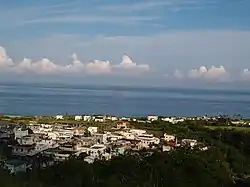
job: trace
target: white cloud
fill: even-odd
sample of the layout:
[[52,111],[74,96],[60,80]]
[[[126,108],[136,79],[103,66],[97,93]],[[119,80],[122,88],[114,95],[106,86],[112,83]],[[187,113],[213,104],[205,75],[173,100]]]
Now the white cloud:
[[188,75],[189,78],[203,78],[211,80],[220,80],[228,78],[229,73],[228,73],[224,67],[225,66],[221,66],[217,67],[213,66],[211,68],[207,68],[204,66],[199,67],[201,68],[189,70],[187,75]]
[[76,73],[83,72],[85,68],[85,64],[82,63],[78,58],[76,54],[77,53],[73,53],[71,57],[72,59],[72,63],[71,63],[67,65],[63,68],[61,69],[66,72],[71,72]]
[[157,19],[157,17],[149,16],[108,16],[100,15],[102,16],[90,15],[78,15],[74,16],[64,16],[48,18],[44,18],[32,19],[25,21],[22,22],[21,25],[39,23],[105,23],[110,24],[127,25],[134,24],[134,23],[150,21]]
[[[226,69],[227,74],[224,79],[234,80],[243,79],[241,74],[243,69],[248,66],[250,55],[249,51],[250,45],[250,31],[225,30],[209,31],[174,31],[160,34],[145,36],[104,36],[100,35],[96,36],[72,35],[54,35],[42,38],[29,40],[16,40],[5,44],[9,47],[14,55],[12,59],[22,59],[24,54],[33,58],[41,58],[45,56],[55,59],[59,66],[68,56],[64,54],[69,54],[75,51],[78,55],[82,55],[81,51],[84,51],[84,59],[89,59],[80,65],[84,70],[79,71],[79,68],[72,68],[65,72],[74,72],[73,69],[77,72],[87,73],[86,66],[86,62],[90,62],[90,59],[110,59],[111,73],[115,73],[125,72],[130,73],[130,70],[125,68],[117,68],[121,63],[115,64],[112,62],[120,62],[118,54],[128,53],[137,61],[150,66],[150,74],[156,77],[168,73],[168,79],[173,78],[173,73],[180,78],[199,78],[206,81],[207,77],[220,77]],[[73,66],[73,61],[67,67]],[[193,67],[197,67],[196,69],[190,70]],[[212,66],[216,67],[210,70]],[[176,72],[173,72],[177,69],[180,69]],[[202,66],[206,63],[206,67]],[[140,64],[136,62],[137,66]],[[211,80],[217,80],[217,78]]]
[[198,69],[193,69],[188,72],[188,76],[191,78],[198,78],[202,76],[209,71],[207,69],[205,66],[202,66]]
[[119,65],[115,65],[114,68],[122,69],[123,70],[134,71],[138,73],[142,72],[146,72],[149,71],[149,66],[146,64],[138,64],[132,61],[132,59],[127,55],[123,55],[122,60],[122,61]]
[[142,72],[145,72],[149,70],[149,66],[145,64],[137,65],[136,63],[132,62],[131,58],[126,55],[123,56],[123,61],[119,64],[112,64],[108,61],[100,60],[96,60],[85,63],[82,63],[74,52],[71,57],[72,58],[72,62],[66,65],[61,65],[57,64],[50,60],[46,58],[44,58],[38,61],[34,61],[34,62],[30,59],[25,58],[22,62],[14,64],[10,58],[8,57],[4,48],[0,46],[0,68],[6,70],[11,71],[15,73],[27,73],[44,74],[48,74],[71,73],[76,73],[99,74],[106,74],[115,73],[118,67],[121,70],[130,70],[130,71],[134,70]]
[[249,69],[245,69],[241,72],[240,77],[241,79],[245,81],[248,80],[250,80],[250,70]]
[[14,65],[12,61],[13,60],[8,57],[4,48],[0,46],[0,70],[3,69],[9,68],[10,67]]
[[111,72],[111,65],[109,61],[94,60],[93,62],[89,62],[86,66],[87,71],[92,74],[106,74]]
[[62,69],[64,67],[57,65],[50,60],[46,58],[42,59],[41,60],[33,63],[31,59],[26,59],[26,57],[23,61],[12,68],[13,71],[19,73],[28,73],[30,72],[40,74],[50,74],[59,73]]

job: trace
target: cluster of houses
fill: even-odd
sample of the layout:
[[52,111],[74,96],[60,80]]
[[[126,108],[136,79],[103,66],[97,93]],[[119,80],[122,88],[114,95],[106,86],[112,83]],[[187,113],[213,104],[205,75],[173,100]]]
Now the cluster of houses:
[[[92,122],[101,122],[114,121],[112,122],[119,121],[131,121],[141,123],[150,123],[156,121],[162,121],[174,124],[180,123],[186,121],[195,121],[199,120],[208,121],[217,121],[222,117],[218,116],[214,116],[210,117],[208,116],[188,117],[173,117],[175,116],[167,117],[160,116],[162,117],[160,117],[156,115],[149,115],[145,118],[138,118],[122,117],[103,115],[92,115],[94,116],[88,115],[75,115],[77,116],[73,116],[72,119],[74,118],[75,121]],[[249,124],[249,122],[247,122],[241,119],[242,120],[237,120],[239,119],[235,120],[230,120],[229,123],[230,121],[229,126],[230,124],[235,125],[233,124],[240,125]],[[57,120],[65,120],[65,116],[61,115],[56,115],[55,118]]]
[[[210,119],[207,117],[194,118],[182,117],[160,117],[156,115],[149,115],[145,118],[137,118],[123,117],[111,116],[101,115],[97,116],[85,115],[78,115],[74,116],[74,118],[75,121],[79,121],[90,122],[90,121],[97,122],[116,121],[131,121],[145,123],[150,123],[154,121],[158,121],[159,120],[167,122],[174,124],[181,122],[184,122],[185,120],[189,120],[206,119]],[[57,120],[63,120],[66,118],[62,115],[56,115],[55,118]]]
[[[177,147],[186,145],[193,147],[198,144],[197,140],[191,139],[183,139],[177,142],[177,137],[166,133],[161,137],[157,137],[145,131],[147,130],[130,128],[130,121],[134,119],[127,118],[107,117],[75,116],[75,121],[84,121],[77,123],[69,123],[65,122],[53,124],[31,124],[23,126],[21,125],[11,125],[11,129],[9,124],[2,125],[0,120],[0,141],[3,142],[12,139],[14,143],[9,145],[13,155],[5,160],[2,160],[2,166],[8,169],[12,173],[23,172],[31,169],[34,167],[47,167],[59,162],[61,162],[71,158],[80,157],[90,164],[99,159],[103,159],[108,160],[115,156],[122,155],[128,152],[135,152],[143,149],[148,150],[169,151]],[[107,131],[101,132],[97,126],[88,126],[83,122],[91,120],[102,122],[108,120],[115,121],[116,126],[112,127]],[[158,116],[152,116],[147,116],[147,121],[151,122],[154,121],[159,120]],[[172,122],[174,123],[180,119],[164,118],[160,120]],[[63,119],[63,116],[56,116],[56,119]]]

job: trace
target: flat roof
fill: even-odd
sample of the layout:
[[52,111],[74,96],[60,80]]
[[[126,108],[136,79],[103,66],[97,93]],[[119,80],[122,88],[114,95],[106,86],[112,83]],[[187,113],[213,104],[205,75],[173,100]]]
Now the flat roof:
[[94,145],[89,148],[93,149],[97,149],[106,148],[106,146],[101,144],[99,145]]
[[77,152],[75,151],[70,151],[62,150],[58,148],[51,148],[46,150],[45,151],[45,152],[49,152],[61,154],[71,154]]
[[5,163],[9,165],[12,165],[17,166],[27,163],[25,161],[16,159],[9,159],[11,160],[7,160]]

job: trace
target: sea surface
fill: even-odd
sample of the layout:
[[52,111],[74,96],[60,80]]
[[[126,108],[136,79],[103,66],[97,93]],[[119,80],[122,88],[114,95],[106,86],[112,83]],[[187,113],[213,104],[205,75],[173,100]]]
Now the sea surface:
[[168,116],[194,116],[207,115],[212,116],[214,115],[225,114],[229,115],[240,114],[245,117],[250,117],[250,90],[197,89],[146,87],[106,86],[98,86],[54,85],[50,84],[46,85],[26,84],[0,84],[0,113],[11,115],[39,115],[74,114],[106,114],[122,116],[145,116],[149,114],[154,114]]

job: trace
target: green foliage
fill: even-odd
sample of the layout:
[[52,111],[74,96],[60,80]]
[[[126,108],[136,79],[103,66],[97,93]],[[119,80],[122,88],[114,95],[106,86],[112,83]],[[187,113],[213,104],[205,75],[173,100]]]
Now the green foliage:
[[191,150],[186,148],[182,148],[169,153],[155,153],[151,156],[147,157],[143,157],[139,155],[135,156],[127,156],[117,157],[109,161],[100,161],[90,165],[82,160],[70,160],[46,169],[34,171],[28,174],[20,184],[25,184],[29,187],[33,186],[50,187],[66,187],[70,186],[75,187],[113,187],[111,186],[118,187],[149,187],[156,186],[162,187],[166,186],[187,187],[196,187],[226,186],[232,184],[231,174],[228,168],[229,167],[223,154],[219,149],[211,149],[205,153],[198,150]]

